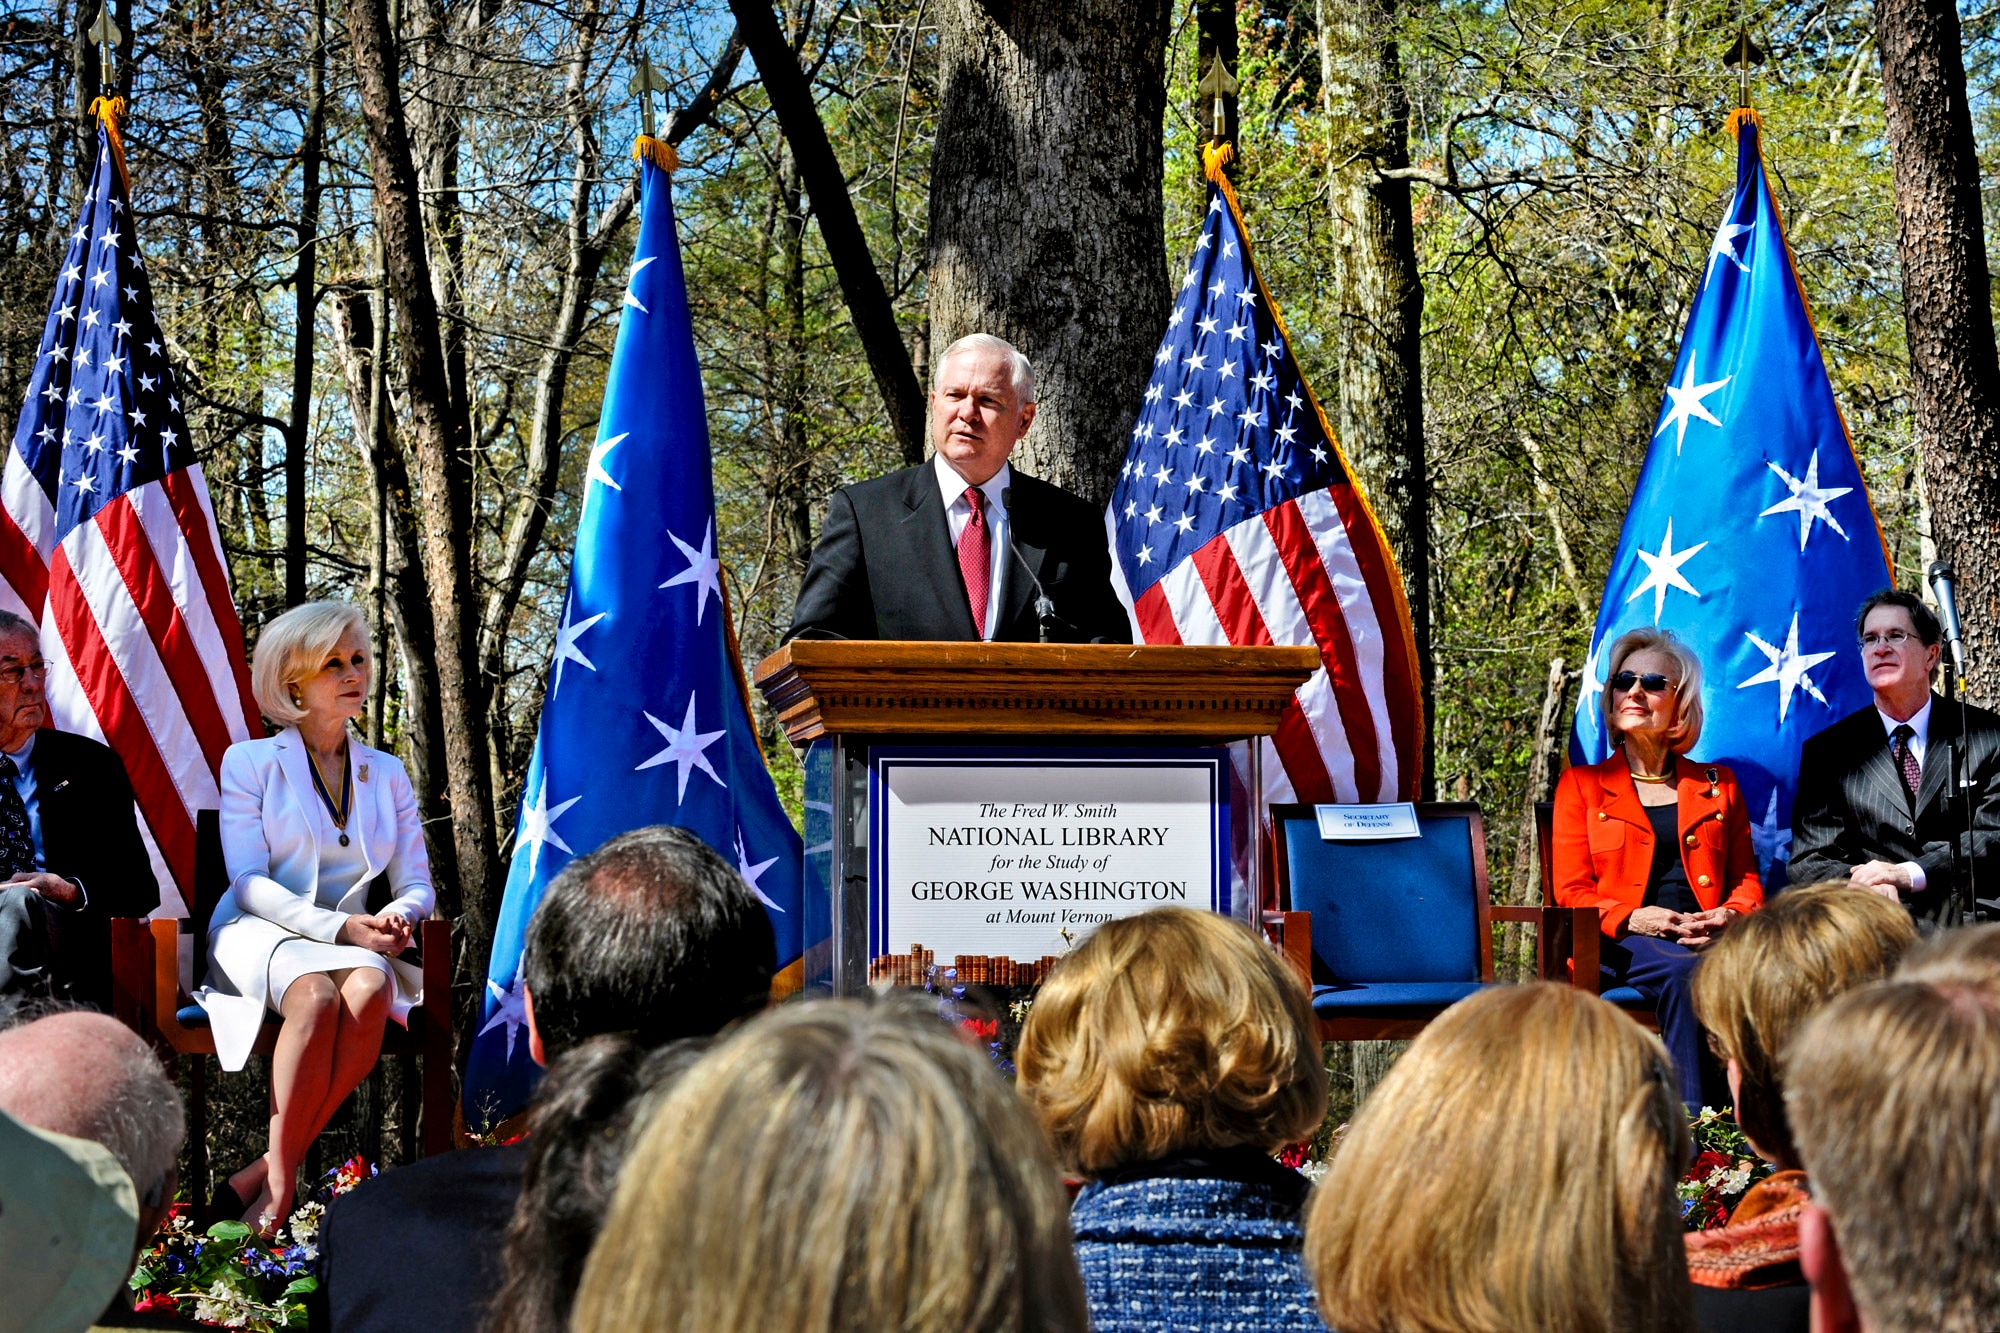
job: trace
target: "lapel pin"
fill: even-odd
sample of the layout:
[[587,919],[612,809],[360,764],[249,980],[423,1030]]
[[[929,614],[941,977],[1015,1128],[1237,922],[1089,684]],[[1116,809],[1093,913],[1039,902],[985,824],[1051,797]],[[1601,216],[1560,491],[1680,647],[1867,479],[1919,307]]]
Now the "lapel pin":
[[369,775],[369,768],[368,764],[364,763],[359,766],[358,773],[358,781],[367,783]]

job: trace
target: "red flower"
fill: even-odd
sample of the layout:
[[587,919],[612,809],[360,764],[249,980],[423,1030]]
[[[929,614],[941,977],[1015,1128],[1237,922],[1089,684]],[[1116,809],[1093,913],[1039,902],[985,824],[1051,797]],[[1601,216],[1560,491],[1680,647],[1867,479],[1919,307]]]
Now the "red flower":
[[1277,1160],[1286,1167],[1296,1170],[1309,1160],[1310,1141],[1302,1141],[1286,1147],[1279,1152]]
[[168,1315],[175,1315],[179,1313],[174,1298],[164,1294],[147,1294],[134,1302],[133,1309],[135,1313],[158,1313]]
[[997,1020],[967,1018],[961,1021],[968,1033],[980,1039],[989,1041],[997,1038],[999,1026]]

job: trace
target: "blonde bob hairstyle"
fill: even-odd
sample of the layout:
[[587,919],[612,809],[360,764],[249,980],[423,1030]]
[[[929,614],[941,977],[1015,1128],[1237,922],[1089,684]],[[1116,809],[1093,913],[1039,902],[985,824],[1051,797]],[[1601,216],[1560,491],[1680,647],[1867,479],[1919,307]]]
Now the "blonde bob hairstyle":
[[1886,976],[1918,939],[1909,912],[1898,903],[1841,879],[1787,890],[1739,921],[1703,956],[1692,983],[1692,1005],[1719,1059],[1735,1062],[1738,1071],[1737,1122],[1760,1152],[1783,1169],[1801,1165],[1784,1108],[1779,1055],[1806,1018],[1837,995]]
[[1352,1333],[1692,1333],[1693,1310],[1675,1182],[1689,1155],[1688,1129],[1665,1052],[1656,1040],[1606,1002],[1565,985],[1538,983],[1497,987],[1456,1004],[1418,1036],[1359,1112],[1309,1204],[1304,1254],[1328,1326]]
[[1302,982],[1245,925],[1214,912],[1165,907],[1103,924],[1052,970],[1028,1018],[1017,1052],[1018,1086],[1034,1107],[1064,1167],[1090,1176],[1181,1151],[1246,1146],[1270,1152],[1311,1135],[1327,1113],[1326,1077],[1308,995]]
[[1670,631],[1642,627],[1621,635],[1613,644],[1604,677],[1605,686],[1599,698],[1607,734],[1615,747],[1622,735],[1614,716],[1614,694],[1609,684],[1611,677],[1620,671],[1626,658],[1638,651],[1651,650],[1669,657],[1675,663],[1676,687],[1675,721],[1668,734],[1668,748],[1674,754],[1685,754],[1699,741],[1704,721],[1702,698],[1703,671],[1699,659],[1689,647]]
[[367,622],[361,610],[349,602],[316,601],[288,610],[265,625],[254,649],[251,674],[253,695],[264,717],[281,726],[297,726],[309,716],[291,697],[291,687],[316,672],[344,635],[353,632],[367,640]]
[[746,1024],[689,1070],[644,1128],[624,1164],[609,1215],[586,1264],[570,1320],[573,1333],[807,1333],[886,1328],[903,1333],[1088,1333],[1088,1313],[1069,1230],[1067,1198],[1047,1146],[1026,1109],[983,1053],[959,1038],[927,1005],[896,999],[821,1001],[773,1009]]

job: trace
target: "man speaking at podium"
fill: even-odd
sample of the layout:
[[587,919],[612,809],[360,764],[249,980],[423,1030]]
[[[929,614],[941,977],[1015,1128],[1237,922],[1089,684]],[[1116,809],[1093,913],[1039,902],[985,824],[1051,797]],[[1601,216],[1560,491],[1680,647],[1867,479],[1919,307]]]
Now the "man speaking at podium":
[[1033,370],[1025,356],[997,336],[973,333],[953,343],[940,358],[930,405],[934,456],[929,462],[838,490],[832,497],[786,636],[880,640],[1131,642],[1130,619],[1109,584],[1110,559],[1102,515],[1078,496],[1010,468],[1009,456],[1036,416]]

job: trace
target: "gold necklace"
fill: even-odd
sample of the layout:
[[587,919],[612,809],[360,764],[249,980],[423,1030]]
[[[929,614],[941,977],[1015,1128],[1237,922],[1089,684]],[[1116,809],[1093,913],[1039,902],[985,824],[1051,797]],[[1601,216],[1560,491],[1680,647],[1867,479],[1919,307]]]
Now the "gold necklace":
[[1629,770],[1631,776],[1635,782],[1654,785],[1665,784],[1673,780],[1676,776],[1677,765],[1670,760],[1669,769],[1658,775],[1652,775],[1641,773],[1636,770]]

